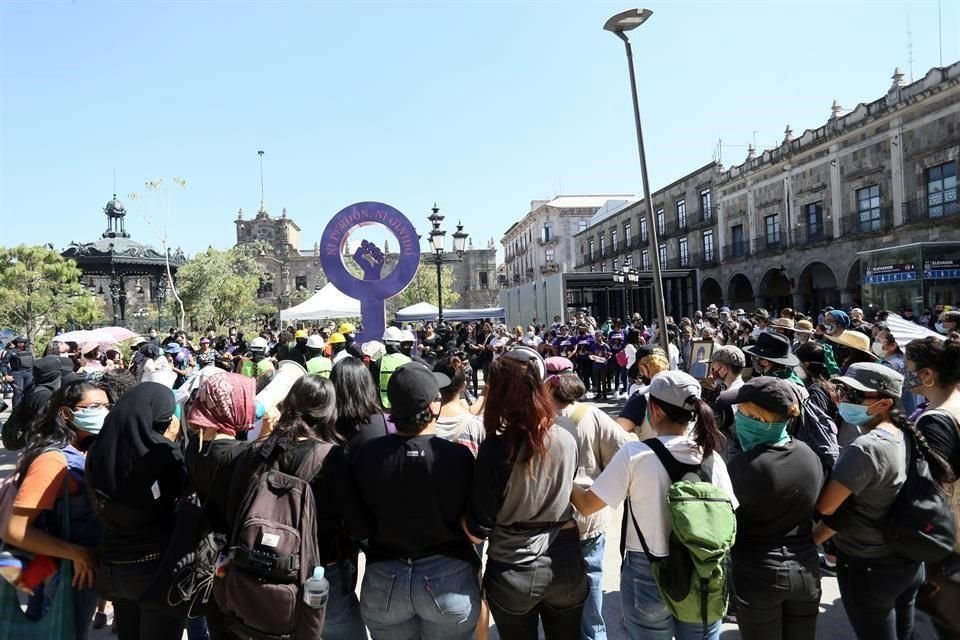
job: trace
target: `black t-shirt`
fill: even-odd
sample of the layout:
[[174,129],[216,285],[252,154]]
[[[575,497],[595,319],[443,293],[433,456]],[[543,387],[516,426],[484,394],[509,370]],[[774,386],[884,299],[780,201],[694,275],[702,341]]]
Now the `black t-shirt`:
[[359,450],[362,445],[371,440],[385,436],[389,433],[385,417],[382,413],[377,413],[372,415],[363,423],[356,428],[349,427],[338,422],[337,430],[348,442],[347,447],[348,457],[352,457]]
[[643,424],[647,408],[647,399],[645,394],[636,392],[629,397],[618,417],[628,419],[636,425]]
[[186,447],[185,462],[191,482],[206,510],[207,516],[214,531],[230,534],[234,523],[227,519],[227,506],[232,480],[232,473],[236,460],[249,445],[234,439],[221,439],[204,443],[201,449],[194,440]]
[[814,452],[803,442],[792,440],[784,445],[760,445],[729,460],[727,468],[739,505],[737,512],[737,540],[734,551],[762,551],[776,546],[813,545],[811,534],[816,503],[824,481],[822,465]]
[[431,435],[410,436],[391,434],[368,442],[352,455],[348,476],[337,493],[347,528],[355,539],[368,539],[367,562],[373,562],[440,555],[461,559],[479,567],[479,559],[460,527],[459,519],[466,511],[470,495],[474,463],[473,456],[466,447]]
[[[347,538],[342,526],[343,519],[335,495],[338,489],[339,479],[343,477],[346,462],[344,448],[335,445],[326,456],[318,473],[310,482],[316,504],[317,526],[316,532],[321,558],[324,563],[338,562],[356,556],[356,545]],[[230,479],[225,518],[232,528],[240,516],[239,510],[253,476],[260,467],[263,460],[261,453],[263,442],[242,446],[242,452],[233,460],[232,469],[225,470]],[[292,444],[286,444],[277,459],[279,470],[292,475],[314,447],[321,444],[315,440],[302,440]]]
[[921,416],[917,422],[917,428],[923,435],[933,451],[949,462],[955,476],[960,477],[960,434],[954,421],[941,413],[928,413]]

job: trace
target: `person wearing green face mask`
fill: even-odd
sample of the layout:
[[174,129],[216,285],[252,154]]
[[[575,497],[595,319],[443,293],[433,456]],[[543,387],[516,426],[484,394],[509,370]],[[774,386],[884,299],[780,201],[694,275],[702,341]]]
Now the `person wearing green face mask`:
[[720,394],[721,401],[738,407],[735,415],[736,431],[743,453],[732,457],[728,463],[728,472],[739,503],[737,510],[737,540],[732,553],[732,572],[739,627],[743,640],[814,640],[821,593],[818,554],[811,535],[815,514],[815,505],[824,481],[823,467],[811,447],[787,434],[789,422],[800,413],[797,394],[792,383],[769,375],[752,379],[738,388]]
[[744,347],[742,351],[752,357],[753,376],[770,376],[790,381],[803,390],[806,398],[805,385],[794,369],[800,364],[799,360],[793,352],[791,342],[786,336],[777,333],[763,332],[757,339],[755,344]]

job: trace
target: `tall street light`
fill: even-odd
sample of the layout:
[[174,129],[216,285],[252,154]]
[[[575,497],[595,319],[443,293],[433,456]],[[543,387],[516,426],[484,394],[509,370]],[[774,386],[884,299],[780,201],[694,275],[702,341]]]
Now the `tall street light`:
[[443,323],[442,284],[442,264],[461,261],[468,235],[463,230],[463,225],[458,223],[456,232],[452,233],[453,241],[453,251],[457,257],[445,255],[445,231],[439,228],[445,217],[439,214],[439,209],[435,203],[432,209],[432,213],[428,218],[432,225],[429,235],[429,241],[433,252],[437,275],[438,311],[438,324]]
[[652,268],[654,299],[659,327],[658,335],[660,343],[665,352],[669,353],[666,316],[658,241],[657,227],[654,222],[654,215],[649,183],[638,100],[637,89],[631,44],[625,33],[640,26],[653,14],[650,9],[632,9],[612,16],[604,25],[604,29],[613,33],[624,42],[628,65],[633,104],[637,140],[646,209],[647,227],[649,231],[649,250]]

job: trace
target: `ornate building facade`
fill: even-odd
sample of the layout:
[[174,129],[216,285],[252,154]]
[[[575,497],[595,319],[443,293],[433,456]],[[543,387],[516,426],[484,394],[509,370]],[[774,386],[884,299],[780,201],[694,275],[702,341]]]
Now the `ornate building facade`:
[[[301,248],[300,227],[289,217],[285,208],[279,217],[272,216],[262,207],[252,219],[246,219],[241,209],[235,221],[237,246],[246,247],[265,272],[257,296],[263,303],[286,308],[308,297],[327,283],[320,259],[320,246],[318,241],[308,248]],[[496,250],[492,238],[483,249],[474,248],[471,238],[461,262],[449,263],[454,275],[453,290],[461,296],[455,307],[462,308],[481,308],[499,305],[499,287],[497,277]],[[397,254],[389,252],[389,243],[384,249],[386,257],[384,273],[388,273],[397,259]],[[433,254],[428,251],[421,254],[421,268],[434,269]]]

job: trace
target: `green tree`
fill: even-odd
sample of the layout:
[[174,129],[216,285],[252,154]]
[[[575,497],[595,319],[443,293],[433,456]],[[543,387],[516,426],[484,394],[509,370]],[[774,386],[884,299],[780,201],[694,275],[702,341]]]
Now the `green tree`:
[[79,281],[82,274],[74,261],[65,259],[55,250],[40,246],[21,245],[11,248],[0,247],[0,326],[9,326],[23,332],[31,341],[43,329],[70,323],[76,326],[90,326],[101,323],[105,317],[102,303],[95,302]]
[[177,288],[187,316],[198,328],[212,325],[218,329],[230,324],[243,324],[262,311],[256,300],[256,296],[262,271],[253,258],[236,247],[227,250],[209,248],[191,259],[177,270]]
[[[408,286],[399,294],[389,301],[389,306],[392,311],[421,302],[427,302],[434,305],[438,305],[438,294],[435,264],[425,263],[420,265],[414,278]],[[460,298],[460,294],[453,290],[455,279],[452,266],[443,266],[441,272],[442,303],[445,309],[454,307]]]

